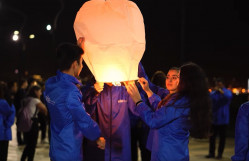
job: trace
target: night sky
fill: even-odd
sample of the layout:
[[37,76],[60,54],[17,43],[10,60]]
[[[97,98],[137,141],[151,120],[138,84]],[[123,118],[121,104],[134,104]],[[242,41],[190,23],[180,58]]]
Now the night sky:
[[[178,66],[185,62],[191,61],[200,65],[204,70],[209,78],[220,76],[224,77],[229,82],[236,80],[246,87],[247,80],[249,77],[249,11],[249,0],[183,0],[134,0],[140,9],[144,17],[145,28],[146,32],[146,50],[142,59],[142,63],[148,75],[151,77],[156,70],[162,70],[166,72],[171,66]],[[14,70],[19,68],[20,72],[28,70],[30,74],[39,74],[46,78],[55,74],[56,68],[54,64],[55,48],[59,43],[66,41],[75,43],[76,41],[73,28],[73,24],[76,13],[85,1],[79,0],[0,0],[0,71],[0,80],[6,80],[14,77]],[[14,42],[10,39],[14,30],[21,30],[22,41]],[[45,30],[46,24],[51,24],[54,29],[50,32]],[[32,33],[36,34],[36,38],[32,40],[28,40],[28,35]],[[82,78],[89,72],[86,66],[82,72]]]

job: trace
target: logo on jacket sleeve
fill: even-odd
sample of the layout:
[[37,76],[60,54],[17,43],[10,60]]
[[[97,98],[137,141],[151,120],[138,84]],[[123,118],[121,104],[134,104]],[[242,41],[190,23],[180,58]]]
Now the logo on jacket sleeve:
[[45,98],[47,102],[48,103],[54,105],[55,103],[55,102],[51,100],[47,95]]

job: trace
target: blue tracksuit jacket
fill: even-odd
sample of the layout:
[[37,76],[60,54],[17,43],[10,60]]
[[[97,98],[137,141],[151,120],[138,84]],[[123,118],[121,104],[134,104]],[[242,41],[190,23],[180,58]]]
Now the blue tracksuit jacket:
[[213,124],[216,125],[222,125],[229,124],[229,108],[232,97],[232,92],[229,90],[225,88],[222,88],[222,89],[224,92],[224,94],[219,93],[221,92],[216,91],[212,91],[210,94],[212,100],[212,104],[213,120]]
[[86,112],[84,106],[82,102],[82,95],[80,91],[77,87],[80,83],[76,78],[70,75],[58,71],[56,76],[50,78],[46,81],[44,94],[50,117],[51,140],[50,141],[50,156],[53,161],[82,161],[82,141],[84,136],[91,140],[96,140],[100,135],[100,130],[96,122],[92,120],[90,116]]
[[249,159],[249,101],[240,106],[237,116],[236,120],[235,131],[235,154],[231,157],[232,161],[248,161]]
[[13,104],[12,105],[12,106],[9,105],[6,100],[2,99],[0,99],[0,141],[3,140],[12,140],[11,126],[14,124],[15,118],[15,108]]
[[[130,134],[130,120],[128,111],[132,109],[134,114],[134,108],[135,104],[127,92],[125,86],[109,86],[105,84],[102,92],[96,97],[85,101],[87,111],[92,114],[97,109],[98,122],[103,136],[106,140],[105,153],[105,161],[109,161],[111,157],[111,161],[131,161]],[[92,92],[84,92],[86,98],[88,94]]]
[[151,108],[144,103],[141,103],[135,108],[144,122],[154,131],[153,136],[152,148],[151,161],[188,161],[189,159],[188,141],[189,135],[190,124],[189,115],[190,109],[188,104],[188,100],[184,97],[178,100],[172,105],[170,105],[174,98],[165,106],[155,111],[152,109],[156,109],[159,101],[161,100],[160,97],[154,94],[149,98],[151,104]]

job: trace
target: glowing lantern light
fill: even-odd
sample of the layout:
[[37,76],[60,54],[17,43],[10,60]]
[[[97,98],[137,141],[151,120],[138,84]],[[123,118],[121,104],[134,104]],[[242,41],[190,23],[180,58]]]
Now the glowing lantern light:
[[145,48],[145,33],[143,17],[139,9],[135,3],[127,0],[91,0],[86,2],[85,2],[78,12],[75,19],[74,28],[77,40],[81,37],[85,37],[84,50],[85,51],[84,58],[86,63],[98,82],[118,82],[137,79],[138,65],[143,55]]

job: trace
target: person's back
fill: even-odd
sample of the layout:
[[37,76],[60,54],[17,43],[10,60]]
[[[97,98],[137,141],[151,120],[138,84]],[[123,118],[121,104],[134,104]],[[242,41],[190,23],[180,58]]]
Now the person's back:
[[249,101],[243,103],[240,107],[237,115],[235,129],[235,146],[234,151],[235,153],[231,158],[232,161],[248,161],[249,159],[249,120]]
[[24,99],[26,97],[27,93],[26,88],[27,90],[28,85],[28,81],[25,79],[21,79],[19,84],[19,88],[15,96],[15,97],[14,103],[17,113],[21,107],[21,103],[22,99]]
[[1,81],[0,84],[0,160],[3,161],[7,160],[8,156],[8,153],[9,141],[12,140],[12,136],[11,127],[13,125],[15,118],[15,108],[12,103],[11,105],[10,105],[5,98],[5,86]]
[[[61,59],[59,63],[61,71],[57,71],[57,76],[52,77],[47,80],[45,86],[45,97],[50,117],[50,129],[51,133],[50,144],[50,156],[51,160],[56,161],[67,161],[71,160],[76,161],[82,161],[82,148],[81,148],[83,137],[84,136],[91,140],[96,140],[100,135],[100,131],[97,123],[92,120],[88,114],[84,111],[84,104],[81,103],[82,95],[80,91],[77,86],[82,84],[74,76],[78,76],[81,71],[82,67],[82,59],[83,52],[80,48],[75,45],[69,44],[65,44],[61,46],[57,52],[59,59]],[[64,68],[65,64],[68,64],[68,66]]]
[[[50,152],[50,155],[55,156],[55,158],[61,158],[61,160],[68,159],[78,160],[77,155],[73,155],[71,154],[75,153],[80,154],[81,152],[81,148],[82,137],[74,137],[82,134],[80,130],[77,126],[77,122],[74,122],[74,118],[71,115],[71,111],[75,107],[70,107],[70,105],[75,105],[79,106],[78,102],[73,99],[77,99],[81,100],[81,94],[77,88],[77,87],[72,85],[73,82],[67,81],[67,76],[70,80],[70,76],[59,72],[58,76],[48,79],[46,83],[46,100],[48,104],[48,108],[50,116],[51,141],[50,143],[51,149],[57,149],[55,153]],[[77,83],[76,79],[73,83]],[[76,158],[72,158],[72,156],[75,156]],[[86,125],[85,129],[87,127],[87,123]],[[53,161],[53,156],[52,159]]]

